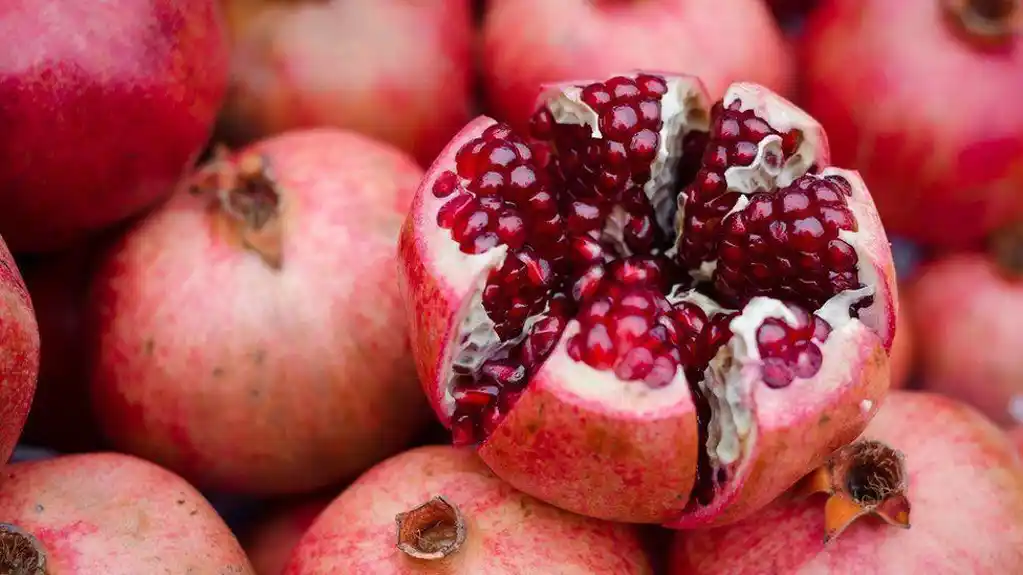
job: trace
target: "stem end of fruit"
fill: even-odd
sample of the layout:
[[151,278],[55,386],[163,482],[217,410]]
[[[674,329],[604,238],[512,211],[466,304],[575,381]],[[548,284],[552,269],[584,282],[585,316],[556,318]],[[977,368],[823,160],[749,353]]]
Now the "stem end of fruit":
[[46,575],[46,553],[41,543],[31,534],[17,526],[5,523],[0,523],[0,572],[30,575]]
[[457,552],[466,539],[467,527],[463,516],[457,507],[442,496],[438,495],[426,502],[406,512],[397,514],[395,518],[398,549],[410,557],[423,560],[438,560]]

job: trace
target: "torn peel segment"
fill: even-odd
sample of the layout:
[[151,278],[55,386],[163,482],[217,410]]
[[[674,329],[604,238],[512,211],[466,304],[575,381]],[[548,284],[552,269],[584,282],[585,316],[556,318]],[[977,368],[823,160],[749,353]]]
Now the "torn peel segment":
[[824,493],[828,495],[825,507],[825,543],[836,538],[857,519],[870,515],[877,516],[887,524],[906,529],[910,528],[910,502],[907,492],[907,478],[904,454],[879,441],[862,439],[841,448],[830,457],[827,463],[804,478],[794,489],[794,495],[803,496]]
[[[476,445],[483,460],[511,485],[542,500],[583,515],[628,522],[661,523],[680,520],[703,527],[738,519],[783,492],[834,449],[855,438],[873,415],[888,383],[881,369],[894,312],[891,255],[868,193],[856,174],[829,167],[826,138],[818,123],[783,98],[751,84],[734,85],[728,100],[711,106],[696,79],[636,72],[590,83],[572,83],[548,89],[527,135],[484,117],[471,122],[443,151],[422,182],[399,242],[402,293],[408,305],[413,347],[421,379],[435,409],[459,445]],[[731,239],[750,247],[751,266],[733,266],[728,251]],[[699,258],[683,258],[681,246],[689,233],[703,242],[689,247]],[[803,437],[791,457],[778,455],[793,438]],[[838,414],[832,424],[817,423],[827,413]],[[732,511],[714,503],[739,501]]]

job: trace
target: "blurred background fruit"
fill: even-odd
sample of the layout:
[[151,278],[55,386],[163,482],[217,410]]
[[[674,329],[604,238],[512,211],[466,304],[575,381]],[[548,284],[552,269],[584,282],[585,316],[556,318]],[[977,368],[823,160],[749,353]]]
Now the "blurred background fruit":
[[[35,536],[45,557],[45,573],[79,575],[92,573],[114,575],[138,575],[163,570],[174,573],[230,574],[245,575],[254,573],[239,543],[206,500],[183,479],[153,464],[130,456],[108,453],[63,456],[46,460],[12,464],[5,469],[0,499],[0,561],[16,542],[11,535],[3,533],[3,525],[13,525]],[[16,574],[35,574],[35,570],[10,571]]]
[[403,312],[394,278],[397,231],[422,172],[409,157],[389,146],[352,133],[323,128],[279,135],[207,164],[172,199],[125,234],[103,257],[93,281],[88,310],[92,394],[99,422],[114,446],[167,466],[202,487],[252,494],[286,494],[316,489],[353,476],[407,444],[427,419],[426,401],[417,388]]
[[1023,8],[1017,0],[824,0],[806,23],[800,61],[802,100],[809,112],[820,120],[829,134],[835,161],[861,170],[889,232],[938,246],[964,247],[976,244],[993,230],[1023,216],[1023,107],[1018,105],[1018,96],[1023,90],[1023,43],[1016,32]]
[[255,521],[242,538],[243,545],[257,575],[278,575],[282,574],[292,552],[302,537],[326,506],[330,503],[330,499],[315,498],[311,500],[281,502],[270,508]]
[[[438,572],[454,575],[505,575],[554,572],[567,575],[636,575],[652,573],[634,526],[593,520],[561,511],[519,492],[497,478],[470,450],[443,446],[429,446],[401,453],[369,470],[339,496],[316,519],[295,550],[284,572],[290,575],[332,574],[345,572],[381,575]],[[396,519],[398,523],[398,541],[412,547],[412,552],[444,554],[445,560],[420,559],[413,563],[406,552],[395,552]],[[401,520],[398,516],[430,502],[440,495],[448,504],[430,506]],[[455,534],[462,528],[462,540]]]
[[1000,261],[983,254],[953,254],[924,265],[907,288],[907,302],[918,345],[920,379],[924,387],[965,401],[977,407],[995,422],[1006,426],[1023,422],[1023,323],[1023,279],[1017,266],[1023,262],[1023,244],[1018,244],[1017,259]]
[[38,326],[29,295],[19,271],[2,238],[0,238],[0,467],[10,457],[22,431],[22,427],[29,412],[38,377],[40,348]]
[[229,54],[215,0],[112,0],[104,2],[9,0],[0,9],[0,37],[5,41],[0,53],[0,159],[0,232],[15,252],[65,249],[89,234],[138,213],[169,195],[177,179],[189,168],[208,138],[226,87]]
[[229,94],[222,116],[220,135],[231,143],[239,144],[293,128],[331,126],[354,130],[405,149],[426,166],[471,115],[471,17],[469,0],[222,0],[231,30],[233,57]]
[[482,32],[480,72],[490,114],[524,132],[541,85],[545,83],[601,78],[638,69],[683,73],[701,77],[713,101],[720,98],[729,84],[739,80],[759,83],[786,95],[793,80],[793,68],[784,39],[763,0],[515,0],[488,0]]
[[[789,573],[828,573],[833,575],[872,573],[1023,573],[1023,467],[1006,437],[977,411],[954,400],[922,392],[892,392],[863,435],[883,442],[904,453],[911,506],[909,530],[896,529],[870,516],[858,520],[825,546],[823,539],[824,501],[818,497],[800,500],[782,499],[747,521],[720,529],[678,534],[670,573],[682,575]],[[848,481],[861,482],[879,471],[852,466]],[[861,485],[857,489],[876,488],[877,484]]]

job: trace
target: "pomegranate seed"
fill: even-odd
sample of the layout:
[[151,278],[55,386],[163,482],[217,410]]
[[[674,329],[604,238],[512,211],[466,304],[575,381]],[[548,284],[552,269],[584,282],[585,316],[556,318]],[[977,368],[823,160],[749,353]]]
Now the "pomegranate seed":
[[458,177],[455,173],[448,170],[443,172],[438,176],[433,185],[432,192],[435,197],[440,198],[446,197],[453,193],[459,186]]

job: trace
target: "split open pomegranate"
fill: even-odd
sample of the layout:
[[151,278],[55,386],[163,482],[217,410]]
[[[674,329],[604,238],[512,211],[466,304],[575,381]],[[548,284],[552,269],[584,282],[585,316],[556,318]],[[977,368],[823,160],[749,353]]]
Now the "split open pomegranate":
[[856,173],[829,166],[827,139],[818,123],[785,99],[758,85],[736,83],[713,105],[696,77],[632,72],[601,81],[559,84],[544,91],[527,135],[482,116],[465,127],[439,156],[423,181],[400,238],[401,287],[408,306],[419,373],[432,404],[459,444],[477,444],[480,456],[499,476],[526,493],[579,514],[620,521],[659,522],[681,528],[729,523],[762,507],[864,429],[888,388],[887,352],[893,339],[897,304],[890,248],[867,189]]

